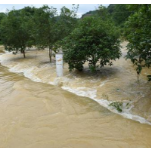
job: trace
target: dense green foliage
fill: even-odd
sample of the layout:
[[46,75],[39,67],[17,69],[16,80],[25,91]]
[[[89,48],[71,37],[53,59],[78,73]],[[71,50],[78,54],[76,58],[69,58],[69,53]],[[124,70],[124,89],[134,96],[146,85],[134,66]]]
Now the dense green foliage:
[[58,20],[57,25],[57,29],[56,33],[58,38],[58,40],[62,40],[64,38],[69,35],[76,26],[78,19],[77,21],[77,16],[78,4],[76,7],[74,4],[72,10],[67,9],[69,8],[63,7],[61,8],[61,12],[59,17]]
[[131,60],[136,67],[136,70],[139,77],[139,73],[140,74],[143,67],[148,67],[148,69],[151,65],[151,25],[151,5],[129,5],[130,9],[136,10],[135,14],[131,15],[125,25],[126,29],[125,30],[125,35],[127,39],[129,42],[128,47],[127,45],[128,51],[127,58]]
[[[2,23],[0,28],[0,32],[3,42],[6,47],[7,50],[16,52],[21,51],[24,55],[25,58],[25,48],[28,47],[32,47],[33,45],[42,48],[49,48],[49,53],[50,61],[51,63],[51,56],[52,50],[56,50],[54,46],[55,46],[66,37],[76,28],[78,20],[76,14],[77,14],[78,6],[74,5],[73,6],[72,11],[65,7],[62,7],[59,15],[58,16],[57,11],[55,8],[46,6],[45,4],[43,7],[38,8],[30,7],[26,7],[20,10],[13,10],[11,11],[7,14],[0,14],[0,22],[2,19]],[[109,25],[109,22],[112,22],[114,19],[114,22],[119,22],[118,17],[115,17],[115,12],[117,11],[119,12],[124,10],[125,12],[126,5],[111,5],[107,8],[100,5],[98,9],[95,11],[91,11],[90,14],[92,13],[97,20],[97,16],[99,16],[99,20],[102,19],[102,23],[105,21],[107,24],[103,26]],[[98,61],[93,61],[96,59],[92,59],[93,64]],[[6,16],[5,19],[4,18],[3,20],[4,16]],[[102,47],[106,47],[105,45]],[[113,23],[111,26],[112,27]]]
[[[1,23],[2,19],[4,19],[5,16],[6,18],[6,14],[4,13],[0,13],[0,27],[1,27]],[[0,29],[0,44],[2,44],[2,39],[1,28]]]
[[80,21],[77,27],[68,37],[64,39],[64,43],[62,44],[64,52],[64,58],[66,62],[68,62],[70,71],[71,70],[75,68],[79,70],[80,72],[83,68],[83,64],[87,61],[88,61],[90,70],[95,71],[97,67],[97,62],[99,62],[101,67],[102,67],[107,64],[112,65],[111,59],[112,60],[114,60],[120,57],[121,53],[119,49],[119,44],[118,35],[115,27],[111,22],[105,21],[98,17],[86,17]]
[[[83,16],[82,14],[82,18],[89,16],[94,16],[99,14],[100,17],[103,17],[103,19],[108,19],[106,18],[110,19],[109,18],[113,21],[115,25],[121,28],[125,27],[124,26],[125,21],[127,21],[129,16],[134,13],[134,11],[129,9],[129,6],[126,4],[111,4],[107,7],[104,7],[104,9],[99,9],[92,11],[90,11],[86,13]],[[103,7],[101,4],[99,7]]]
[[26,7],[20,10],[14,10],[10,11],[6,14],[0,14],[0,36],[2,40],[6,50],[12,51],[16,54],[19,50],[25,57],[25,51],[26,47],[30,47],[35,46],[42,48],[49,48],[49,53],[50,63],[51,61],[51,57],[52,49],[54,46],[56,42],[60,41],[65,37],[74,29],[77,22],[76,14],[78,7],[78,5],[73,5],[73,6],[72,10],[68,9],[69,8],[63,7],[61,8],[61,12],[58,16],[56,8],[50,7],[46,5],[43,6],[39,8],[31,7]]
[[51,7],[50,9],[48,6],[44,6],[36,10],[33,16],[32,23],[32,30],[33,36],[35,40],[35,44],[36,46],[44,48],[47,47],[49,48],[49,53],[50,61],[51,63],[51,49],[55,40],[55,29],[56,31],[55,25],[56,19],[55,17],[57,12],[55,8]]
[[129,16],[132,14],[133,14],[134,11],[130,10],[129,11],[128,5],[124,4],[110,4],[107,9],[113,20],[116,26],[118,26],[123,27],[125,22],[126,21],[127,21]]
[[46,5],[36,10],[33,17],[32,24],[33,29],[33,33],[35,40],[35,45],[39,47],[45,48],[48,47],[49,49],[49,55],[50,61],[51,63],[52,51],[52,50],[55,44],[56,43],[61,40],[69,34],[74,28],[77,21],[76,17],[76,13],[74,9],[75,8],[74,6],[73,10],[69,10],[68,8],[64,7],[61,8],[61,12],[59,16],[58,16],[56,8],[50,7],[49,7]]
[[23,53],[25,59],[25,48],[26,48],[28,44],[27,43],[30,37],[29,33],[30,28],[28,24],[28,17],[26,16],[24,16],[24,11],[20,10],[21,11],[13,10],[6,15],[8,16],[4,18],[1,22],[1,36],[4,46],[5,44],[5,49],[9,51],[14,51],[12,52],[17,53],[19,50],[22,54]]
[[[119,58],[121,54],[119,50],[119,32],[124,30],[124,34],[125,38],[129,41],[127,58],[131,60],[136,67],[137,73],[139,75],[143,67],[151,67],[151,29],[151,5],[147,4],[141,5],[132,5],[112,4],[107,7],[99,6],[97,10],[89,12],[83,15],[81,19],[77,20],[77,15],[78,5],[73,5],[73,8],[71,10],[65,7],[61,8],[60,14],[58,14],[56,9],[52,7],[45,5],[39,8],[31,7],[26,7],[20,10],[12,10],[7,13],[0,13],[0,43],[4,44],[6,50],[11,51],[15,54],[19,51],[25,56],[25,48],[34,46],[42,48],[49,48],[49,53],[50,61],[51,63],[51,55],[53,49],[56,52],[58,48],[62,47],[65,53],[64,57],[66,62],[68,62],[70,70],[74,69],[83,70],[83,65],[87,60],[91,71],[95,71],[98,66],[102,67],[107,64],[112,65],[112,60]],[[151,80],[150,76],[148,76]]]

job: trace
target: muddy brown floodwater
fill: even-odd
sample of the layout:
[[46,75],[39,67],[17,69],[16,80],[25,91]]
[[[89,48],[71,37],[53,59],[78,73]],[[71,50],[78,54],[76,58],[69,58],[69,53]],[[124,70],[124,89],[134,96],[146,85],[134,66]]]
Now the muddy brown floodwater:
[[[123,47],[122,50],[123,55],[120,59],[116,61],[112,67],[105,67],[100,70],[94,76],[88,69],[86,64],[86,68],[83,73],[74,72],[70,73],[68,71],[68,67],[65,63],[64,70],[64,77],[60,78],[56,78],[55,67],[55,60],[51,65],[46,50],[32,50],[27,52],[27,58],[23,59],[21,54],[13,55],[10,53],[1,53],[0,58],[0,142],[0,147],[87,147],[151,147],[151,93],[151,84],[147,82],[146,75],[150,73],[149,69],[144,69],[139,82],[137,81],[135,69],[129,60],[125,60],[124,57],[126,53],[126,42],[121,43]],[[108,105],[113,101],[123,102],[122,111],[124,112],[120,113],[113,107]]]

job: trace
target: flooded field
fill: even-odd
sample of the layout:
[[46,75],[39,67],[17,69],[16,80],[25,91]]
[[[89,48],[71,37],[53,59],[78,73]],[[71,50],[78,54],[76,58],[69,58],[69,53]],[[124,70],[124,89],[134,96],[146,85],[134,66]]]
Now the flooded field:
[[[125,60],[124,56],[126,55],[126,42],[123,42],[121,50],[123,55],[119,60],[115,61],[111,67],[107,66],[97,71],[95,75],[90,72],[86,63],[84,72],[80,73],[75,71],[70,73],[67,64],[64,65],[64,76],[60,78],[56,77],[55,66],[55,60],[50,64],[47,50],[35,50],[27,51],[27,58],[23,59],[22,54],[14,55],[10,53],[1,53],[0,58],[0,142],[0,147],[151,147],[151,83],[147,82],[146,74],[151,73],[148,69],[144,69],[138,83],[137,76],[133,66],[129,60]],[[113,101],[118,102],[122,102],[122,113],[118,112],[117,109],[108,105]]]

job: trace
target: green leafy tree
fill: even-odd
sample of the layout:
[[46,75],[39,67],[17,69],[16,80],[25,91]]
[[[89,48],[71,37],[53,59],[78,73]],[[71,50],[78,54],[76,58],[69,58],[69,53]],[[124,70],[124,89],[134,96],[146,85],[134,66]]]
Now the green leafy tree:
[[57,31],[56,29],[56,34],[58,38],[57,39],[58,41],[61,40],[70,34],[76,26],[77,24],[77,14],[78,6],[80,5],[73,5],[72,9],[71,10],[67,8],[64,5],[61,9],[60,15],[58,17],[56,27]]
[[26,23],[28,30],[29,38],[27,42],[27,47],[31,47],[35,45],[36,44],[35,41],[35,37],[33,33],[33,31],[35,28],[33,25],[33,21],[34,15],[37,9],[38,8],[32,7],[28,7],[30,6],[26,7],[25,7],[19,11],[22,11],[22,15],[23,15],[26,21]]
[[110,4],[107,9],[108,9],[108,11],[111,15],[114,11],[115,9],[115,5],[117,4]]
[[143,67],[148,67],[148,69],[151,65],[151,25],[151,5],[143,4],[145,5],[129,5],[130,9],[132,9],[136,11],[133,15],[131,15],[125,25],[125,36],[129,42],[128,46],[127,44],[128,51],[127,55],[127,59],[130,59],[134,65],[135,65],[138,76],[138,79]]
[[49,49],[49,55],[50,61],[51,63],[52,49],[53,45],[55,41],[56,36],[55,33],[56,28],[55,27],[56,18],[55,18],[57,11],[56,9],[52,7],[50,8],[49,6],[45,5],[44,6],[36,10],[33,17],[33,24],[32,22],[33,32],[32,30],[33,35],[35,38],[35,45],[39,47],[44,48],[48,47]]
[[123,26],[125,22],[126,21],[127,21],[129,16],[134,13],[134,10],[130,10],[128,5],[126,4],[110,4],[107,9],[111,17],[115,23],[116,26],[124,27]]
[[28,17],[24,15],[24,14],[23,10],[13,10],[9,12],[8,13],[4,19],[2,19],[1,24],[0,31],[1,29],[2,40],[6,50],[11,51],[16,54],[19,50],[23,55],[25,59],[26,56],[25,55],[25,50],[28,44],[28,42],[30,38],[29,31],[30,29],[28,25]]
[[112,20],[116,26],[120,27],[118,28],[123,28],[125,21],[127,21],[129,16],[134,13],[134,10],[133,10],[129,8],[130,6],[126,4],[111,4],[107,7],[105,7],[101,5],[95,10],[94,11],[90,11],[86,13],[83,16],[82,14],[82,18],[86,17],[87,16],[93,16],[98,15],[103,19],[105,20],[112,19]]
[[81,72],[83,68],[83,64],[87,61],[88,61],[91,71],[95,71],[97,66],[97,62],[100,62],[100,66],[102,67],[107,64],[112,65],[112,61],[110,60],[114,60],[120,57],[121,53],[119,49],[119,41],[118,39],[119,35],[117,34],[115,26],[110,22],[106,21],[104,21],[98,17],[87,17],[79,21],[78,25],[69,36],[65,38],[62,44],[62,47],[64,51],[64,57],[65,61],[69,64],[69,68],[70,70],[77,69]]
[[55,45],[70,33],[74,29],[77,22],[76,15],[77,6],[73,5],[73,6],[72,10],[69,9],[65,7],[62,7],[61,10],[60,15],[57,14],[57,10],[54,8],[53,7],[49,8],[48,6],[44,6],[36,10],[33,20],[33,35],[35,35],[35,42],[38,47],[46,48],[47,46],[49,49],[49,53],[50,63],[52,60],[52,50],[56,51]]
[[5,13],[0,13],[0,23],[1,21],[6,15]]
[[[6,17],[6,14],[4,13],[0,13],[0,28],[1,26],[1,22],[4,17]],[[0,44],[2,44],[2,38],[1,31],[1,27],[0,29]]]

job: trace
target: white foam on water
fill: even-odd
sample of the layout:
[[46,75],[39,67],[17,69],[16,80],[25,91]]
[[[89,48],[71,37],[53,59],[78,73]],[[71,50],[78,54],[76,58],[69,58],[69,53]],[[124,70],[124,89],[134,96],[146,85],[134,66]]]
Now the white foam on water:
[[62,86],[62,89],[66,90],[75,94],[79,96],[87,97],[91,98],[95,98],[96,96],[96,92],[98,91],[92,88],[81,87],[75,88],[71,88],[66,86]]
[[[133,107],[132,102],[124,102],[122,107],[122,111],[121,113],[116,110],[113,106],[109,106],[112,101],[110,101],[102,99],[97,99],[97,90],[94,86],[93,88],[83,87],[71,88],[68,84],[72,82],[72,79],[65,77],[57,77],[53,80],[55,81],[50,81],[47,83],[53,85],[57,85],[61,86],[61,88],[65,90],[73,93],[79,96],[87,97],[92,99],[97,102],[102,106],[106,108],[112,112],[120,115],[128,119],[129,119],[140,122],[140,123],[147,124],[151,125],[151,123],[144,118],[137,115],[134,115],[130,113],[131,108]],[[25,77],[26,77],[32,80],[32,81],[45,83],[47,82],[43,82],[42,79],[38,78],[33,72],[33,71],[38,69],[39,71],[39,68],[35,66],[30,67],[28,66],[24,68],[21,68],[21,65],[19,64],[12,66],[14,65],[8,64],[3,62],[3,55],[0,56],[0,61],[2,65],[8,67],[9,69],[9,71],[17,73],[23,73]],[[101,87],[109,80],[105,80],[100,84],[100,88]],[[129,103],[131,106],[128,108],[126,108],[126,103]]]
[[[99,99],[93,99],[100,104],[102,106],[106,108],[112,112],[113,112],[122,116],[128,119],[130,119],[136,121],[137,121],[143,124],[147,124],[151,125],[151,122],[150,122],[144,118],[140,116],[136,115],[130,113],[130,111],[133,106],[134,105],[129,106],[131,107],[127,109],[126,108],[122,108],[122,112],[118,112],[114,107],[108,105],[113,102],[111,102],[111,101]],[[125,105],[125,103],[122,104]]]
[[35,67],[25,68],[26,69],[21,69],[19,65],[15,65],[15,66],[9,69],[9,71],[16,73],[23,73],[25,77],[26,77],[36,82],[42,82],[42,80],[37,77],[37,76],[32,73],[33,70],[34,72]]
[[[121,113],[116,110],[113,106],[109,106],[112,101],[110,101],[102,99],[96,99],[96,96],[97,90],[91,89],[87,90],[87,88],[83,87],[74,89],[72,88],[63,86],[62,88],[79,96],[88,97],[94,100],[100,104],[102,106],[106,108],[112,112],[120,115],[128,119],[130,119],[136,121],[137,121],[143,124],[147,124],[151,125],[151,122],[148,121],[144,118],[140,116],[131,114],[130,111],[133,106],[132,104],[131,106],[132,102],[128,101],[123,103],[122,107],[122,111]],[[128,108],[126,108],[126,104],[129,103],[130,105],[130,107]]]

